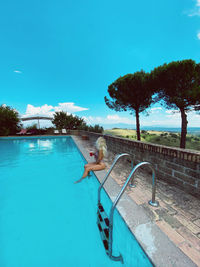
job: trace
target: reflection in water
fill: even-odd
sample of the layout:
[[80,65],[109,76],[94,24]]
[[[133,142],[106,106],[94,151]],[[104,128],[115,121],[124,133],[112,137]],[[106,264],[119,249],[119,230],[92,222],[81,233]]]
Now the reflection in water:
[[52,149],[53,145],[53,143],[49,140],[44,140],[38,139],[37,142],[38,147],[43,149],[44,148],[48,149]]
[[33,138],[29,138],[19,139],[14,139],[10,138],[6,140],[0,140],[0,166],[7,166],[11,167],[15,166],[20,161],[28,161],[26,160],[32,161],[34,156],[39,162],[41,156],[42,158],[44,154],[46,157],[57,153],[65,156],[69,154],[73,154],[75,152],[76,148],[71,137],[55,138],[51,138],[47,137],[43,138]]
[[34,143],[30,143],[29,146],[30,148],[34,148],[35,147]]

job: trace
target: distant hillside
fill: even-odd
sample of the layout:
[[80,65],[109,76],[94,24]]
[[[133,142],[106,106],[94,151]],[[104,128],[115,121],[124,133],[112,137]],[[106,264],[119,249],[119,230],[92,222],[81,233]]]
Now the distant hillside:
[[[147,130],[141,130],[141,141],[157,144],[169,146],[174,147],[179,147],[180,143],[180,133],[175,131],[165,131],[151,130],[145,131]],[[128,138],[134,140],[136,140],[136,130],[115,128],[116,129],[105,130],[104,133],[121,137]],[[200,150],[200,136],[192,134],[188,134],[186,138],[186,148],[189,149]]]
[[[172,132],[179,133],[181,132],[181,128],[179,127],[170,127],[164,126],[166,127],[158,126],[141,126],[141,130],[150,130],[157,131]],[[111,129],[115,128],[124,129],[134,130],[136,129],[135,125],[125,124],[119,123],[121,124],[109,125],[103,125],[104,129],[108,130]],[[200,127],[188,127],[188,134],[200,135]]]

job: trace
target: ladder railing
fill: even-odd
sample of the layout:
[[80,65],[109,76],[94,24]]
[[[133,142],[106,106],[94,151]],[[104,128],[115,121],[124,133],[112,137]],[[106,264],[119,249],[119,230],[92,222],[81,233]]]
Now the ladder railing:
[[[143,162],[138,164],[133,168],[128,177],[122,188],[114,201],[110,210],[109,219],[109,227],[108,246],[108,255],[112,260],[124,262],[123,261],[122,255],[117,256],[113,256],[112,254],[113,234],[113,221],[114,211],[118,203],[129,183],[131,180],[131,184],[133,184],[135,172],[141,167],[145,165],[147,165],[151,168],[152,172],[152,198],[148,203],[153,206],[156,207],[160,204],[155,199],[156,185],[156,181],[155,170],[152,164],[148,162]],[[99,188],[98,193],[98,206],[100,203],[100,192],[104,184],[112,170],[116,163],[121,157],[126,156],[131,156],[128,154],[122,154],[118,156],[117,156],[110,169]]]
[[[101,190],[103,186],[108,178],[114,167],[119,160],[121,158],[127,156],[132,157],[131,156],[130,154],[126,153],[122,153],[124,154],[121,154],[115,157],[114,161],[105,177],[98,189],[98,205],[100,202],[101,195],[100,197]],[[132,169],[133,167],[133,162],[131,157],[131,165],[132,163],[131,167],[132,165]]]
[[[134,167],[135,171],[140,167],[145,166],[143,165],[148,165],[152,171],[152,199],[149,201],[147,202],[152,206],[157,207],[159,205],[158,201],[155,200],[156,188],[156,179],[155,170],[152,164],[148,162],[142,162],[138,164],[137,164],[135,168]],[[134,177],[134,175],[131,181],[130,186],[133,185]]]
[[[113,217],[115,208],[124,192],[130,181],[131,180],[131,183],[133,183],[134,175],[137,169],[141,167],[141,166],[148,165],[152,170],[152,200],[149,201],[149,204],[153,206],[158,206],[158,202],[156,201],[155,200],[156,179],[155,178],[155,171],[151,163],[147,162],[144,162],[137,164],[133,169],[129,175],[125,183],[120,192],[113,203],[110,211],[109,222],[109,257],[112,259],[116,260],[121,260],[121,255],[118,257],[113,256],[112,253],[113,234]],[[132,181],[131,179],[132,178]]]

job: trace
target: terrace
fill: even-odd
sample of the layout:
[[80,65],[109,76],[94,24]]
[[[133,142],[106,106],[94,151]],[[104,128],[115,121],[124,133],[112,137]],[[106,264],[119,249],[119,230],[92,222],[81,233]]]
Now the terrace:
[[[138,170],[135,179],[136,188],[129,188],[125,191],[129,196],[148,216],[151,222],[155,223],[168,237],[173,243],[177,247],[198,266],[200,266],[200,208],[199,210],[200,203],[200,199],[184,191],[177,186],[170,184],[165,181],[158,179],[157,184],[156,200],[159,200],[159,207],[152,207],[148,205],[148,202],[151,198],[152,191],[151,178],[151,174],[144,170]],[[121,160],[112,171],[111,176],[116,183],[121,187],[122,187],[129,174],[131,169],[130,164],[127,160]],[[87,153],[95,147],[92,138],[83,138],[80,136],[74,136],[74,139],[81,148],[82,146]],[[107,169],[110,167],[117,153],[109,150],[109,155],[106,160]],[[100,172],[95,172],[98,177]]]

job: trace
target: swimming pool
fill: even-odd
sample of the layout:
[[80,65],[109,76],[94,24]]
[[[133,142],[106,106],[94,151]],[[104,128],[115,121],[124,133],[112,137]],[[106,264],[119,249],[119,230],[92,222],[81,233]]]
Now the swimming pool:
[[[81,177],[85,160],[74,143],[71,137],[54,137],[30,138],[5,138],[0,140],[0,237],[0,266],[12,267],[21,266],[19,267],[46,266],[50,267],[75,266],[108,267],[117,266],[152,266],[152,265],[118,213],[114,214],[113,252],[117,255],[121,253],[124,259],[124,265],[119,262],[114,262],[109,259],[105,252],[96,223],[97,219],[97,192],[99,184],[94,173],[90,179],[86,179],[79,184],[72,183]],[[106,193],[102,192],[102,202],[108,214],[111,206],[111,202]]]

